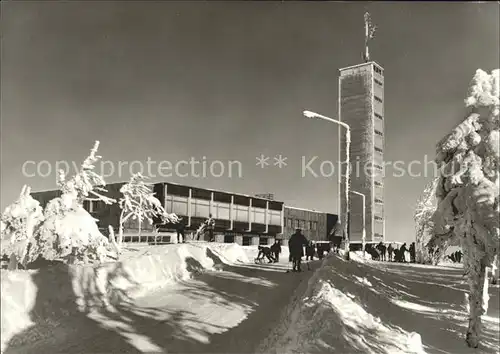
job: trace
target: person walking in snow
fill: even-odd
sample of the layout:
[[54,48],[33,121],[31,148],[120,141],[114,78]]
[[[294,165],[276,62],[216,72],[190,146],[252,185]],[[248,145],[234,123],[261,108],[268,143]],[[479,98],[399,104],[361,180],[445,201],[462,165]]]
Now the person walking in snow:
[[324,258],[324,254],[325,250],[324,244],[318,243],[316,245],[316,250],[318,257],[319,260],[322,260]]
[[314,257],[315,249],[314,245],[312,241],[308,241],[310,242],[306,245],[305,251],[306,257],[306,261],[312,260],[310,261],[312,261]]
[[382,242],[378,242],[380,243],[376,246],[377,252],[378,250],[380,257],[379,255],[379,260],[381,261],[385,261],[386,259],[386,247]]
[[387,249],[387,253],[388,253],[387,257],[389,262],[392,262],[393,260],[394,249],[392,245],[393,244],[389,244],[388,248]]
[[197,240],[199,240],[202,233],[203,234],[208,233],[209,237],[209,242],[213,242],[214,240],[214,235],[215,221],[212,217],[212,214],[209,214],[209,218],[205,220],[205,221],[201,230],[200,229],[197,236]]
[[411,263],[415,263],[416,261],[416,246],[414,241],[410,246],[409,248],[410,258]]
[[214,234],[215,225],[215,221],[212,216],[212,214],[209,214],[209,218],[207,221],[207,229],[209,236],[209,242],[213,242],[215,241]]
[[[394,249],[394,262],[402,262],[401,256],[402,252],[401,254],[401,249],[396,247]],[[404,254],[403,257],[404,259]]]
[[308,242],[307,238],[302,234],[301,229],[296,229],[296,231],[290,238],[288,244],[289,245],[290,257],[291,257],[293,266],[292,271],[295,272],[301,272],[301,259],[304,255],[304,247],[307,246]]
[[276,240],[274,244],[272,245],[270,249],[274,257],[275,263],[279,262],[279,256],[282,251],[281,248],[281,242],[280,240]]
[[183,218],[179,218],[177,225],[176,223],[177,239],[178,243],[185,243],[185,219]]
[[400,260],[402,263],[406,263],[406,258],[407,246],[405,242],[400,248],[399,251],[400,256]]

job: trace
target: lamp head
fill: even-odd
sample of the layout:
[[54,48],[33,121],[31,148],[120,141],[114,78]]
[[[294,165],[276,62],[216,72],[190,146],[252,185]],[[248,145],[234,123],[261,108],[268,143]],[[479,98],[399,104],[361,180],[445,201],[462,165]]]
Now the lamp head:
[[309,111],[305,110],[304,112],[303,110],[303,115],[308,118],[314,118],[318,115],[316,113]]

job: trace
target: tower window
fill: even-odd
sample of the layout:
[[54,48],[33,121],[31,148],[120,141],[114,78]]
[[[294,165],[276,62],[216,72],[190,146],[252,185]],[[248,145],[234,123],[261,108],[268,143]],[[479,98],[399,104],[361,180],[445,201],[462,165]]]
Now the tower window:
[[374,65],[374,71],[379,74],[382,75],[382,70],[378,67]]
[[383,119],[382,115],[378,114],[379,113],[374,113],[375,117],[379,119],[383,120]]
[[384,219],[382,217],[378,216],[374,216],[374,219],[378,221],[382,221]]
[[376,181],[374,181],[374,183],[376,186],[380,186],[381,188],[382,184],[383,183]]
[[383,150],[382,149],[378,147],[374,147],[374,150],[380,153],[383,153]]
[[376,79],[374,79],[374,82],[381,86],[383,86],[383,83],[380,81]]
[[379,170],[382,171],[383,169],[383,167],[379,165],[375,164],[374,163],[374,167]]
[[383,136],[383,133],[377,130],[375,130],[375,134],[380,135],[378,136]]
[[383,204],[383,200],[376,198],[375,199],[375,203],[379,204]]
[[377,96],[374,96],[374,99],[379,102],[382,103],[383,102],[382,99]]

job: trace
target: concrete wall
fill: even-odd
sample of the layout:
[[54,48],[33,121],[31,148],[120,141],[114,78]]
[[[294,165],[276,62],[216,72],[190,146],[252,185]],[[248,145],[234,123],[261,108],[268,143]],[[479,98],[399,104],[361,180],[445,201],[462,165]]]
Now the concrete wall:
[[[373,231],[373,181],[371,167],[374,161],[374,115],[373,92],[373,71],[371,62],[357,67],[341,71],[340,82],[340,119],[351,127],[351,145],[350,149],[351,173],[350,189],[362,193],[366,196],[366,237],[367,241],[372,239]],[[363,225],[362,218],[363,211],[362,206],[362,196],[350,194],[351,205],[350,216],[350,239],[354,241],[361,241]],[[341,222],[344,223],[345,207],[345,184],[342,178],[341,185]],[[345,134],[341,133],[341,161],[345,161],[346,157],[345,142]],[[342,176],[345,176],[345,163],[343,167]]]
[[[285,243],[295,231],[297,227],[296,220],[303,221],[301,226],[300,221],[298,227],[302,229],[303,234],[310,240],[326,240],[327,232],[327,219],[325,213],[314,211],[289,207],[285,206],[285,231],[282,238]],[[315,222],[317,226],[316,229],[311,229],[310,221]]]

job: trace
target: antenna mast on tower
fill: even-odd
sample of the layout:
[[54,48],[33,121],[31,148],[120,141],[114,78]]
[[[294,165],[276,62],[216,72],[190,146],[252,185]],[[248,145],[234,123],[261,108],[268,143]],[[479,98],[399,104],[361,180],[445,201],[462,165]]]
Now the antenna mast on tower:
[[371,41],[374,37],[376,29],[376,26],[372,24],[371,18],[371,14],[370,16],[369,12],[365,12],[364,16],[365,34],[365,45],[364,58],[365,62],[369,62],[370,60],[369,45],[370,39]]

